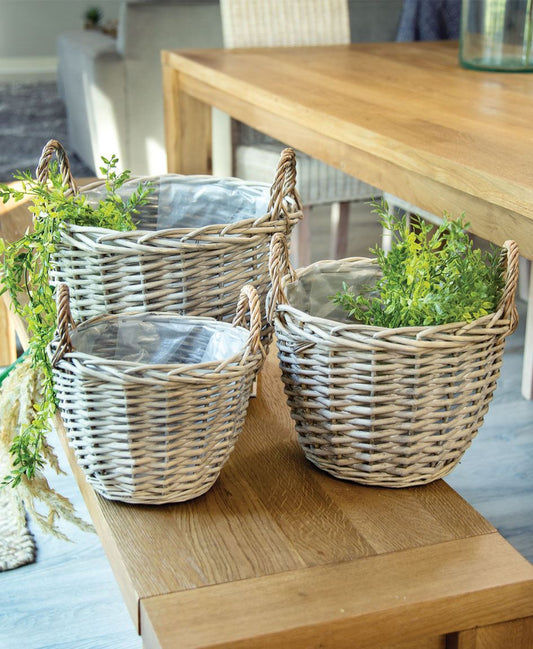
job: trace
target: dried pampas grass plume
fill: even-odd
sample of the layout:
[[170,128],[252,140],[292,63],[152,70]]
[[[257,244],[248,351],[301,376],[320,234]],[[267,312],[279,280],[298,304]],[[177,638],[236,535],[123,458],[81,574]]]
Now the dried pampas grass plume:
[[[32,422],[34,414],[34,405],[40,401],[42,378],[41,371],[33,365],[31,355],[17,363],[4,380],[0,389],[0,469],[2,477],[8,476],[12,469],[10,450],[14,438]],[[26,476],[22,476],[21,482],[14,487],[7,485],[0,487],[4,489],[15,489],[21,503],[25,508],[29,516],[46,532],[65,540],[70,540],[57,526],[59,520],[67,521],[86,531],[94,531],[93,526],[82,519],[76,514],[73,504],[66,498],[53,489],[42,471],[36,471],[34,478],[30,480]],[[58,474],[64,473],[60,467],[58,459],[53,449],[48,443],[44,442],[42,453],[46,463]],[[45,513],[40,512],[44,505]]]

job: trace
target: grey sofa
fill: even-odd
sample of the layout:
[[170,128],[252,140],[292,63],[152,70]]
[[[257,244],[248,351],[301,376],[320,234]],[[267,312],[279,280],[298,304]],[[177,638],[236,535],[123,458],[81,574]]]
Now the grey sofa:
[[222,47],[220,11],[217,0],[129,1],[121,5],[116,39],[96,31],[80,31],[64,33],[58,37],[58,89],[66,105],[69,148],[97,173],[103,156],[117,154],[121,168],[129,168],[135,175],[166,173],[160,53],[162,49],[198,47]]
[[[96,174],[101,164],[101,157],[117,154],[121,168],[129,168],[135,175],[166,173],[160,53],[162,49],[213,47],[222,47],[222,31],[218,0],[128,0],[121,5],[117,39],[95,31],[78,31],[61,34],[57,41],[59,91],[66,105],[68,130],[68,145]],[[395,40],[403,0],[350,0],[351,40],[355,42]]]

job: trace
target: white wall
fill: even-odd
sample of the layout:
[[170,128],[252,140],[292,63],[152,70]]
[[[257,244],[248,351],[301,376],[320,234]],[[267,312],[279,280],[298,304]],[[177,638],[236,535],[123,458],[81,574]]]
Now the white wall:
[[88,8],[97,7],[103,12],[103,22],[116,19],[118,15],[120,0],[0,0],[0,59],[5,63],[6,59],[20,60],[22,58],[34,59],[38,58],[49,59],[56,56],[56,41],[58,34],[70,30],[83,29],[84,13]]

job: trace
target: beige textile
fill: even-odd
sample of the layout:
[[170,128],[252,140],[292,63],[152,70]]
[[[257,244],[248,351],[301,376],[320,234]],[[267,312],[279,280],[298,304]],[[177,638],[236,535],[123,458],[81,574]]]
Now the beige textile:
[[350,31],[348,7],[345,0],[277,0],[271,3],[260,0],[221,0],[223,35],[225,46],[229,48],[242,47],[268,47],[302,45],[342,44],[350,42]]

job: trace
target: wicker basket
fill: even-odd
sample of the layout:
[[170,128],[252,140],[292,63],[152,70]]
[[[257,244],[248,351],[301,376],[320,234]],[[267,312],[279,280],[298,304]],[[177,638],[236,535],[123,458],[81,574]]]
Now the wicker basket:
[[[270,286],[268,270],[269,247],[272,235],[280,231],[288,236],[302,215],[300,200],[296,191],[296,164],[294,150],[286,149],[282,152],[272,188],[260,183],[249,183],[232,178],[239,186],[264,190],[267,202],[270,193],[267,213],[258,218],[247,218],[231,223],[216,223],[200,227],[185,227],[157,230],[158,196],[154,192],[138,215],[137,231],[121,232],[91,227],[68,225],[62,234],[57,253],[54,257],[51,280],[54,285],[66,283],[70,290],[72,317],[77,321],[83,321],[100,314],[140,310],[173,312],[184,315],[207,316],[231,322],[239,297],[239,288],[248,283],[254,284],[263,305]],[[52,139],[43,150],[37,171],[38,180],[47,181],[50,161],[57,155],[64,184],[73,192],[79,191],[70,172],[68,159],[61,144]],[[165,183],[186,179],[214,182],[213,176],[161,176]],[[263,321],[262,343],[266,349],[270,343],[272,330],[265,317]],[[83,188],[83,193],[90,197],[98,194],[105,181],[99,181]]]
[[389,329],[339,321],[311,314],[290,304],[295,288],[304,288],[308,294],[323,273],[336,273],[340,288],[344,271],[368,273],[373,261],[361,258],[319,262],[296,272],[290,268],[285,243],[281,235],[273,238],[271,259],[272,293],[270,297],[270,316],[274,321],[283,382],[300,444],[306,457],[319,468],[339,478],[368,485],[399,487],[425,484],[447,475],[460,460],[482,423],[494,391],[502,362],[505,338],[515,330],[518,319],[514,298],[518,275],[518,250],[515,242],[505,242],[502,260],[506,265],[505,288],[497,311],[468,324],[456,323],[439,326]]
[[[75,328],[71,319],[66,285],[60,285],[58,292],[58,335],[51,346],[54,384],[69,443],[89,483],[105,498],[132,503],[159,504],[189,500],[206,492],[216,480],[240,433],[246,413],[252,384],[263,357],[260,343],[261,315],[258,294],[250,284],[242,288],[234,325],[212,319],[149,312],[95,317]],[[194,328],[200,335],[186,335],[181,350],[172,353],[182,359],[198,354],[199,340],[206,327],[219,344],[231,336],[230,349],[238,347],[238,351],[223,359],[199,363],[181,362],[152,364],[116,358],[117,338],[115,328],[120,321],[129,325],[140,318],[152,328],[160,323]],[[98,343],[98,355],[73,349],[72,338],[87,340],[87,334]],[[244,320],[248,305],[250,310],[250,330],[237,325]],[[134,338],[134,345],[142,350],[143,342]],[[112,334],[101,335],[101,326]]]

